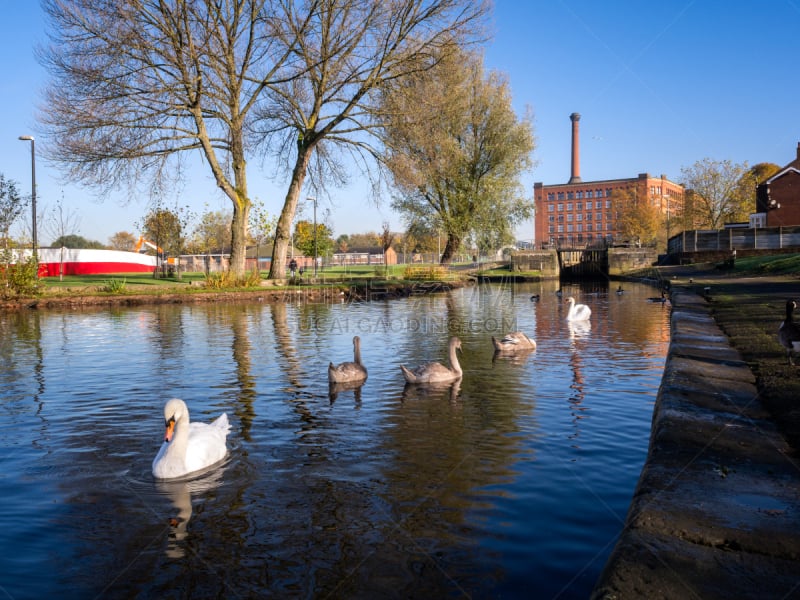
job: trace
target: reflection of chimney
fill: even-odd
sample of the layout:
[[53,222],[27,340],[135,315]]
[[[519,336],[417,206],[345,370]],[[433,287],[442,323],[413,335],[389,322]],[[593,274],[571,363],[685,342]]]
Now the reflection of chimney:
[[580,113],[573,113],[569,116],[572,122],[572,145],[571,168],[571,176],[568,183],[572,184],[581,182],[579,160],[579,127]]

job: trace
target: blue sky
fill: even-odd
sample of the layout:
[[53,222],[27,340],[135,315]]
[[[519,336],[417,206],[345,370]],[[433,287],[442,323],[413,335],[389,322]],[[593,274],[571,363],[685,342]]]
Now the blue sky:
[[[581,113],[581,177],[585,180],[631,177],[646,171],[680,181],[681,170],[706,157],[737,162],[786,164],[795,158],[800,135],[800,80],[796,73],[797,40],[800,29],[800,0],[767,0],[761,3],[712,0],[651,2],[630,0],[608,3],[591,0],[496,0],[491,26],[493,37],[486,48],[486,66],[507,73],[519,115],[529,106],[535,117],[536,167],[522,179],[532,197],[532,182],[565,183],[570,176],[570,112]],[[33,56],[35,44],[44,40],[44,21],[38,3],[31,0],[3,0],[0,39],[3,59],[0,86],[0,173],[18,183],[23,194],[30,193],[30,144],[16,138],[34,132],[36,109],[46,75]],[[147,198],[125,204],[126,195],[98,200],[92,191],[63,180],[59,171],[39,158],[36,165],[38,202],[43,212],[62,197],[66,208],[79,217],[79,235],[105,243],[115,231],[136,231],[136,223],[148,209]],[[400,231],[401,219],[390,209],[388,197],[379,208],[368,202],[364,186],[356,174],[348,188],[330,190],[331,200],[320,200],[319,217],[328,209],[335,234],[378,230],[384,220]],[[195,211],[229,209],[229,201],[218,194],[207,170],[198,167],[188,188],[175,191],[171,201],[191,205]],[[270,180],[253,166],[248,176],[251,193],[273,214],[280,212],[286,182]],[[516,230],[520,239],[532,239],[532,223],[525,223]],[[44,246],[52,240],[42,231],[39,242]]]

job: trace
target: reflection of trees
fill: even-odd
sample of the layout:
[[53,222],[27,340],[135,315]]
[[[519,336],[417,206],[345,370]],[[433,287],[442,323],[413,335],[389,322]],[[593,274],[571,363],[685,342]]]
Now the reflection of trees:
[[651,287],[642,285],[626,285],[625,294],[609,296],[609,322],[614,322],[617,339],[622,342],[641,344],[644,340],[648,344],[669,343],[669,327],[665,327],[665,321],[651,318],[653,313],[663,315],[665,320],[669,318],[670,310],[666,304],[647,302],[647,297],[656,295]]
[[33,400],[38,405],[37,414],[42,415],[43,405],[43,396],[45,392],[44,359],[42,341],[41,313],[37,310],[30,313],[20,312],[11,312],[0,315],[0,380],[2,384],[4,404],[11,405],[12,401],[27,399],[33,389]]
[[[418,314],[442,315],[449,325],[447,330],[425,336],[434,347],[420,347],[424,338],[414,339],[415,365],[428,360],[445,361],[449,335],[458,335],[465,343],[459,358],[465,375],[460,382],[444,386],[406,385],[389,420],[393,426],[384,429],[381,444],[382,454],[393,458],[381,464],[383,485],[377,492],[390,513],[380,518],[381,538],[374,543],[375,554],[367,558],[360,572],[383,582],[384,589],[392,589],[396,596],[437,597],[462,592],[460,584],[469,580],[479,558],[464,548],[476,515],[486,506],[479,500],[484,490],[516,479],[518,463],[527,458],[519,422],[532,412],[532,401],[518,391],[529,387],[518,380],[524,371],[509,363],[500,364],[502,375],[488,369],[494,350],[488,334],[465,327],[465,323],[476,322],[497,315],[497,291],[459,290],[448,294],[443,305],[430,299],[418,301],[408,309]],[[490,573],[491,566],[481,564],[484,576],[502,579],[502,572]],[[503,386],[487,385],[487,378],[503,377]],[[502,310],[506,310],[508,294],[503,292]],[[470,402],[461,402],[462,393]]]
[[156,366],[162,368],[162,372],[169,369],[172,363],[179,365],[183,358],[183,344],[185,340],[185,335],[183,317],[183,311],[169,305],[160,305],[153,308],[151,312],[150,332],[153,337],[152,345],[158,356]]
[[241,435],[244,440],[250,440],[250,430],[255,414],[254,402],[256,398],[256,388],[254,379],[251,372],[251,346],[248,329],[250,314],[244,309],[234,311],[232,318],[232,330],[233,334],[232,347],[232,355],[235,365],[239,392],[238,399],[234,411],[241,423]]

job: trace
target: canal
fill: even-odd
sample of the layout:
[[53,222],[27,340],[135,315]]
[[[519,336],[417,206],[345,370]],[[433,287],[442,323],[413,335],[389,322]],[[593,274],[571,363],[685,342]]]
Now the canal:
[[[647,302],[653,288],[631,283],[618,295],[613,287],[570,287],[557,294],[557,282],[517,285],[479,285],[441,294],[378,302],[311,304],[298,300],[284,303],[223,303],[0,314],[0,465],[0,590],[12,598],[209,598],[492,597],[587,598],[619,534],[647,451],[651,415],[669,343],[669,307]],[[155,482],[149,469],[163,437],[162,406],[171,396],[186,400],[193,420],[208,421],[225,411],[231,422],[228,459],[216,469],[188,481]],[[434,389],[405,385],[399,366],[446,360],[448,338],[454,334],[462,339],[462,382]],[[359,335],[369,379],[360,389],[328,389],[327,363],[352,360],[352,336]],[[517,329],[536,339],[538,350],[519,357],[495,357],[490,338]],[[584,326],[565,322],[567,294],[590,306],[593,318]]]

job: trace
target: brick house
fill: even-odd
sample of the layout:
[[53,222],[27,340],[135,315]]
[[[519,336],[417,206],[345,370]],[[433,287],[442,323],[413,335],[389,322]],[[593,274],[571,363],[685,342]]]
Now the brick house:
[[756,214],[751,217],[751,222],[754,226],[761,227],[800,226],[800,141],[797,147],[797,154],[796,158],[771,177],[757,187],[756,200]]

